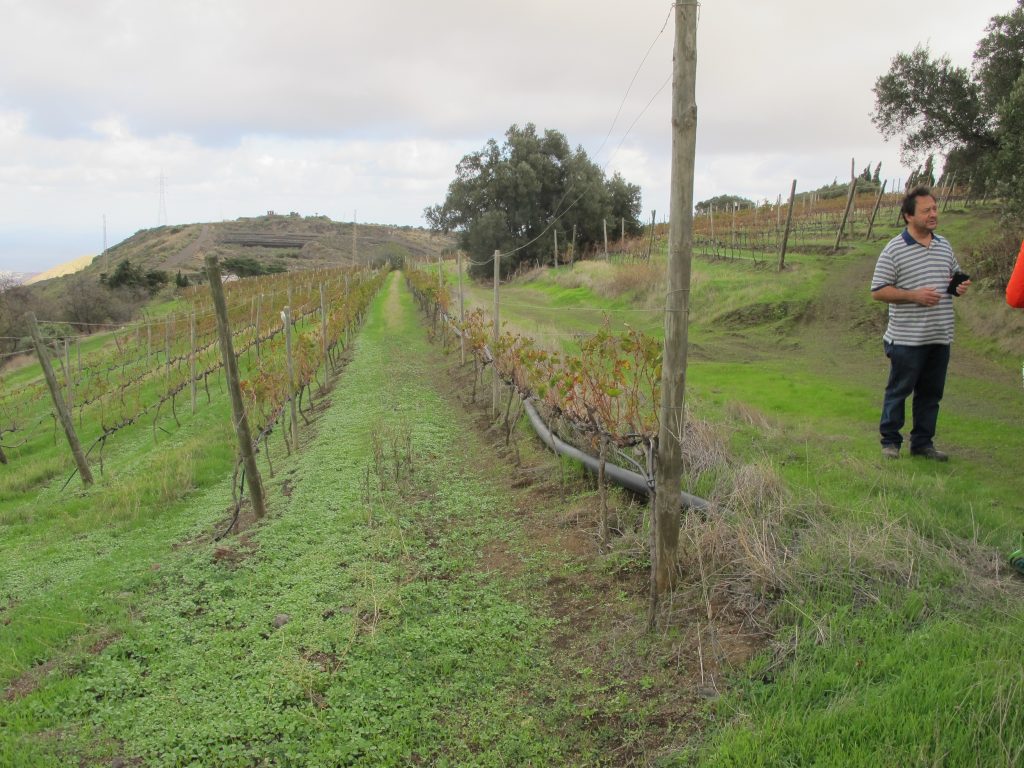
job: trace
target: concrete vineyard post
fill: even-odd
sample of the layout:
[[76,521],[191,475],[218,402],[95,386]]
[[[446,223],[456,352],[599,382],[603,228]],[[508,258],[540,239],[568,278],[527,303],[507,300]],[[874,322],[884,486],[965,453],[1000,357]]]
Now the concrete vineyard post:
[[263,486],[257,465],[247,417],[242,399],[237,361],[233,348],[231,333],[219,266],[217,256],[207,255],[205,259],[208,280],[216,314],[221,353],[228,382],[228,387],[232,408],[233,422],[254,512],[261,519],[266,513]]
[[92,485],[94,481],[84,453],[78,440],[70,413],[66,405],[43,342],[40,335],[34,313],[29,313],[29,324],[34,346],[38,357],[60,421],[84,486]]

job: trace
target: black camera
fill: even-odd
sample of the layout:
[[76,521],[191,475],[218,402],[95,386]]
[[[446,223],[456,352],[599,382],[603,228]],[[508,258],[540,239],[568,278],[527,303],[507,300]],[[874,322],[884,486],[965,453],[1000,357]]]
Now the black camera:
[[967,273],[961,272],[955,272],[952,277],[946,291],[950,295],[955,296],[957,295],[956,291],[960,284],[970,279],[970,277]]

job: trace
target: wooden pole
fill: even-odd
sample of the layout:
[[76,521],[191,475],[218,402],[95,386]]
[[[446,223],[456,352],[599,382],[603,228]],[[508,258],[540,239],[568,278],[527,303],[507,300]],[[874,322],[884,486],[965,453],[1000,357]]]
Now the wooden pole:
[[56,410],[84,486],[90,486],[94,481],[89,466],[76,434],[70,412],[67,408],[43,342],[39,333],[36,317],[34,313],[29,313],[28,318],[33,341]]
[[943,201],[942,212],[945,212],[949,201],[955,190],[956,172],[951,175],[951,179],[949,184],[944,191],[944,196]]
[[837,234],[835,243],[832,252],[837,251],[840,243],[853,202],[855,196],[857,184],[857,179],[853,178],[850,183],[850,190],[843,217]]
[[875,201],[869,220],[866,237],[865,239],[870,240],[872,234],[874,222],[884,195],[888,179],[883,182]]
[[69,341],[66,337],[64,340],[64,363],[65,379],[67,394],[67,406],[69,413],[73,412],[74,404],[74,398],[73,379],[70,361],[70,345]]
[[255,329],[254,338],[257,360],[260,360],[260,344],[259,340],[260,336],[261,308],[263,295],[261,291],[256,297]]
[[674,6],[675,22],[672,123],[672,180],[670,200],[670,234],[663,356],[662,387],[655,481],[656,495],[652,525],[654,532],[654,550],[652,554],[652,591],[648,622],[650,628],[655,624],[658,596],[671,590],[676,580],[677,556],[680,521],[680,492],[682,476],[682,441],[685,419],[685,388],[688,342],[688,319],[692,255],[693,193],[697,115],[695,96],[697,51],[696,36],[698,7],[696,3],[679,3]]
[[603,230],[604,252],[605,260],[607,261],[609,257],[608,246],[607,221],[606,219],[603,219]]
[[647,252],[647,261],[650,261],[652,253],[655,236],[656,218],[656,211],[652,209],[651,225],[651,229]]
[[325,373],[325,387],[327,382],[327,378],[330,374],[328,334],[328,322],[324,290],[324,286],[321,281],[319,288],[321,315],[322,353],[324,361]]
[[292,296],[291,285],[288,289],[288,303],[282,311],[282,319],[284,324],[287,368],[288,377],[292,442],[296,453],[298,450],[298,431],[294,367],[292,352],[292,340],[291,335],[292,321],[291,306]]
[[785,268],[785,258],[791,226],[797,181],[795,178],[792,182],[788,208],[786,224],[780,246],[779,263],[779,272]]
[[463,333],[460,333],[460,361],[463,366],[465,363],[465,349],[464,326],[465,317],[464,304],[462,265],[462,252],[460,249],[457,253],[458,277],[459,301],[460,321],[463,325]]
[[573,225],[572,244],[570,251],[570,269],[574,268],[574,263],[575,259],[577,243],[577,226],[576,224]]
[[500,408],[500,384],[496,359],[500,329],[500,250],[495,250],[493,256],[493,322],[492,345],[492,355],[496,358],[492,361],[493,375],[492,406],[492,412],[496,415]]
[[731,228],[730,245],[731,249],[735,252],[735,240],[736,218],[737,203],[734,202],[732,206]]
[[553,229],[554,239],[553,265],[553,267],[558,267],[558,246],[557,229]]
[[196,358],[195,354],[196,346],[196,317],[195,312],[190,314],[190,351],[189,358],[190,380],[190,391],[191,413],[194,415],[196,411],[197,391],[196,370]]
[[232,406],[233,421],[254,512],[261,519],[266,513],[266,509],[262,482],[256,462],[249,426],[242,399],[237,361],[233,348],[230,328],[217,256],[211,254],[205,257],[207,276],[216,313],[220,346],[228,383],[228,388]]

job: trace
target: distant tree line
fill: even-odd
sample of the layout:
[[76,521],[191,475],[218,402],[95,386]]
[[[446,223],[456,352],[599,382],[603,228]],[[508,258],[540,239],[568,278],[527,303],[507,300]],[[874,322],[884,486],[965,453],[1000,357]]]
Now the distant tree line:
[[506,272],[526,263],[551,263],[556,236],[562,253],[570,246],[575,227],[578,254],[602,245],[606,221],[610,239],[618,239],[624,221],[627,236],[641,233],[641,189],[616,173],[609,179],[580,146],[573,150],[562,132],[548,129],[541,136],[532,122],[523,126],[513,125],[506,131],[503,145],[491,138],[482,150],[465,155],[456,167],[456,178],[450,183],[444,203],[424,209],[424,218],[434,230],[457,235],[459,246],[471,256],[470,272],[485,276],[493,269],[492,255],[496,249],[505,254],[501,267]]

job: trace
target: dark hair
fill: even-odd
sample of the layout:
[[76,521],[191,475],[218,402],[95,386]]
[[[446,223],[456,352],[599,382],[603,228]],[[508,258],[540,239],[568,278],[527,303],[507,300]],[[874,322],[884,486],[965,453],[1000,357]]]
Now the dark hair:
[[901,213],[906,223],[906,217],[916,214],[916,206],[917,198],[922,197],[934,197],[932,190],[926,186],[919,186],[910,190],[904,197],[901,204]]

